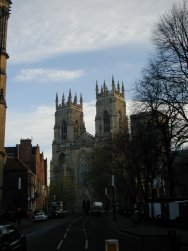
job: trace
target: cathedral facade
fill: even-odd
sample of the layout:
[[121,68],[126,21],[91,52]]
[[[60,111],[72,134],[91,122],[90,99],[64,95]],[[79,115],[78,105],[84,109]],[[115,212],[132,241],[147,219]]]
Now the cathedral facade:
[[73,100],[70,90],[67,101],[65,101],[64,93],[60,102],[59,101],[58,95],[56,95],[56,110],[55,114],[54,137],[52,145],[52,159],[50,169],[50,175],[51,183],[57,184],[59,178],[62,178],[65,187],[61,187],[62,197],[58,199],[66,197],[65,192],[69,194],[69,189],[65,189],[66,183],[65,179],[68,178],[74,185],[74,202],[70,205],[78,210],[83,207],[83,202],[89,201],[90,202],[94,200],[94,192],[90,186],[87,176],[92,164],[92,154],[93,148],[99,144],[104,144],[115,134],[127,129],[127,124],[126,107],[123,82],[115,84],[114,78],[112,76],[111,90],[109,90],[105,82],[99,87],[97,82],[96,85],[96,106],[95,129],[95,137],[87,132],[85,127],[83,109],[83,103],[82,96],[79,97],[79,103],[76,94]]

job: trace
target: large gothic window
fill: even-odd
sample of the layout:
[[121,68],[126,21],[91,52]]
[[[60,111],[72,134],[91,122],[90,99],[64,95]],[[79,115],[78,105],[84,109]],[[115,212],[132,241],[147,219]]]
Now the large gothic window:
[[74,126],[74,136],[76,139],[79,135],[79,124],[77,120],[76,119]]
[[122,129],[123,127],[123,120],[121,111],[119,111],[119,128]]
[[109,115],[107,111],[105,111],[103,116],[104,126],[104,132],[109,132],[110,130],[110,119]]
[[88,162],[87,157],[85,152],[82,152],[78,158],[77,167],[77,181],[79,186],[87,186],[88,184],[87,178],[88,168]]
[[58,171],[61,172],[63,172],[66,166],[66,157],[64,153],[61,153],[59,157]]
[[62,126],[62,140],[66,140],[67,138],[67,126],[65,121],[63,121]]

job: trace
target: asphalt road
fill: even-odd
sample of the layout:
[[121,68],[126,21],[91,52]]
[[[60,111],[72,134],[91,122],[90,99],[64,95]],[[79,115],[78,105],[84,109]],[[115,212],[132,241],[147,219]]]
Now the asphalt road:
[[28,243],[28,251],[105,251],[105,240],[113,239],[117,239],[119,246],[119,251],[139,251],[140,239],[137,237],[130,236],[118,231],[104,216],[69,216],[63,219],[51,219],[45,222],[41,222],[35,223],[31,226],[21,231],[26,235]]

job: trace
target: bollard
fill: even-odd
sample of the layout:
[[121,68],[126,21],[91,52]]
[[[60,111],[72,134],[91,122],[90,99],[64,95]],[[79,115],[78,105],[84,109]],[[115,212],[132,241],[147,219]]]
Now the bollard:
[[116,239],[111,239],[109,240],[105,240],[105,251],[119,251],[119,247],[118,240]]

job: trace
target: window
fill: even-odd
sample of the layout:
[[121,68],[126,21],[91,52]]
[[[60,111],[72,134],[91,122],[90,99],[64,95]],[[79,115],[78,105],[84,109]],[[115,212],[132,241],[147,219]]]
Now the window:
[[123,127],[123,120],[121,111],[119,111],[119,128],[122,129]]
[[104,132],[109,132],[110,130],[110,119],[109,115],[107,111],[105,111],[103,116],[104,124]]
[[77,120],[76,119],[74,126],[74,136],[76,139],[79,135],[79,124]]
[[88,186],[88,178],[87,180],[88,174],[88,169],[89,169],[87,156],[85,152],[82,152],[78,158],[77,167],[77,181],[79,186]]
[[63,121],[62,126],[62,140],[66,140],[67,138],[67,126],[65,121]]

